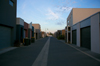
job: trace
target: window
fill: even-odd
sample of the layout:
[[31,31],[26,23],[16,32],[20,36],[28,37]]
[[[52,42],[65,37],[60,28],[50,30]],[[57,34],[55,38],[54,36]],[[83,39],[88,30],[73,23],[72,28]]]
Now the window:
[[14,6],[14,2],[11,0],[9,0],[9,4],[12,6]]

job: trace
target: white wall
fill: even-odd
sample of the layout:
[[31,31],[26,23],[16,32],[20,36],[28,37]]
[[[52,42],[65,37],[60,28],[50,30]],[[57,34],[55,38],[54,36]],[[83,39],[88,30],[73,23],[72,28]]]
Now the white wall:
[[99,37],[100,33],[98,32],[100,31],[99,26],[99,14],[97,14],[91,17],[91,51],[98,53],[100,53],[100,46],[99,39],[100,41]]
[[16,24],[24,26],[24,20],[20,18],[16,18]]
[[81,20],[80,27],[80,28],[84,28],[85,27],[90,26],[90,18],[88,18],[86,19],[82,21]]
[[32,22],[31,22],[28,27],[28,28],[32,29]]
[[78,29],[77,28],[77,24],[76,24],[72,26],[72,30]]
[[80,46],[80,23],[77,23],[77,46],[81,47]]

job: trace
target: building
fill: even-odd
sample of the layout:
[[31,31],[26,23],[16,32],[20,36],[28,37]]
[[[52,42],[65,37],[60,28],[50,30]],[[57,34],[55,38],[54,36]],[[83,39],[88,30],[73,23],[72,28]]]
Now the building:
[[66,36],[65,35],[65,29],[62,30],[62,35]]
[[34,37],[34,26],[32,26],[32,37]]
[[57,38],[57,32],[54,32],[53,37]]
[[32,24],[32,26],[34,26],[35,31],[35,35],[34,35],[36,39],[42,38],[41,37],[41,28],[39,24]]
[[23,43],[24,33],[24,20],[21,18],[16,18],[16,40],[21,43]]
[[[1,49],[9,47],[14,46],[14,43],[16,39],[16,5],[17,1],[15,0],[0,0],[0,49]],[[10,17],[9,18],[9,16],[10,16]]]
[[[72,11],[71,12],[67,19],[67,42],[69,42],[76,45],[80,47],[84,47],[91,50],[92,51],[98,53],[100,53],[100,41],[99,43],[100,39],[100,11],[99,13],[100,9],[83,9],[85,8],[81,9],[80,10],[79,9],[76,8],[76,9],[74,8]],[[74,9],[75,9],[75,11],[76,11],[78,12],[76,12],[74,12]],[[77,14],[76,16],[75,18],[75,14]],[[80,14],[80,18],[79,16]],[[84,15],[84,19],[83,17]],[[92,13],[89,13],[90,12]]]
[[29,25],[28,23],[28,38],[31,39],[32,37],[32,21]]
[[[36,29],[34,28],[34,37],[36,39]],[[34,26],[33,26],[34,27]]]
[[46,37],[46,33],[44,31],[40,32],[42,33],[42,38]]
[[67,25],[65,28],[65,42],[67,42]]
[[24,22],[24,38],[28,38],[28,23]]
[[[100,8],[73,8],[70,13],[67,19],[67,41],[68,43],[72,43],[72,28],[71,27],[75,24],[81,21],[94,14],[100,11]],[[74,30],[73,33],[75,32]]]
[[57,32],[57,36],[58,38],[61,34],[62,36],[62,30],[58,30]]

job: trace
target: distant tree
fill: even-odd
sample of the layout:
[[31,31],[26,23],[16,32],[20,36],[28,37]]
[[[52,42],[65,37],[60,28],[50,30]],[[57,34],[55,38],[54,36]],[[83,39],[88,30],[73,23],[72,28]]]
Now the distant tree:
[[49,36],[50,35],[52,35],[54,34],[50,32]]
[[56,38],[64,40],[65,38],[65,36],[64,35],[60,35]]

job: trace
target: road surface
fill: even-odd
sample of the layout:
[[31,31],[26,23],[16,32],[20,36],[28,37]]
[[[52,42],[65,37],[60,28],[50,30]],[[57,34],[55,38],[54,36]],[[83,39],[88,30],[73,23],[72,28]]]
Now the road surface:
[[36,41],[37,42],[30,44],[32,45],[17,48],[2,54],[0,54],[0,66],[100,66],[100,54],[95,53],[90,51],[90,50],[84,48],[78,47],[73,44],[67,44],[65,43],[61,40],[57,40],[56,38],[52,37],[45,37],[47,38],[40,39]]

